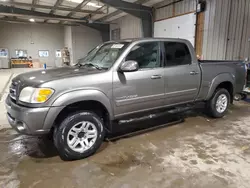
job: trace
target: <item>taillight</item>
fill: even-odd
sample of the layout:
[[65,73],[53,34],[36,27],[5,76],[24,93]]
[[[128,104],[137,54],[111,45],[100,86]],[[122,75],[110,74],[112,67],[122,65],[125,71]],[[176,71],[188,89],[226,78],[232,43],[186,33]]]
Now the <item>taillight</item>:
[[247,76],[248,67],[246,63],[245,66],[245,68],[246,78]]
[[245,87],[247,87],[248,75],[248,65],[246,61],[245,63]]

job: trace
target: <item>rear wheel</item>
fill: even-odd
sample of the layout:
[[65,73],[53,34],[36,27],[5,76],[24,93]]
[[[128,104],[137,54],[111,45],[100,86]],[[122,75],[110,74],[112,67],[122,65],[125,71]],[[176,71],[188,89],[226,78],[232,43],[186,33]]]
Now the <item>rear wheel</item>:
[[240,94],[236,94],[234,97],[235,102],[236,101],[240,101],[242,99],[242,95]]
[[234,100],[238,101],[242,100],[246,100],[247,98],[247,94],[243,93],[239,94],[237,94],[234,96]]
[[87,111],[82,112],[74,113],[65,118],[65,119],[61,124],[54,132],[54,143],[58,150],[60,157],[64,160],[75,160],[85,158],[95,153],[101,145],[103,141],[105,133],[103,122],[100,117],[98,117],[95,113]]
[[230,102],[230,96],[229,91],[223,88],[220,88],[216,90],[213,96],[207,103],[208,111],[211,116],[215,118],[219,118],[223,117],[226,113],[228,109]]
[[241,100],[246,100],[247,98],[247,94],[241,94],[242,96]]

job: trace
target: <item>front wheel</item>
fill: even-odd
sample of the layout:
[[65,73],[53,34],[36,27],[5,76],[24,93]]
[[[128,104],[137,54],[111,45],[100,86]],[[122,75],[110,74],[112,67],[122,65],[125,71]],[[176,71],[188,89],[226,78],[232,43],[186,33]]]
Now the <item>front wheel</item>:
[[98,117],[95,113],[87,111],[82,111],[84,112],[79,112],[72,114],[65,118],[65,119],[57,129],[54,133],[54,141],[59,153],[60,157],[64,160],[76,160],[84,158],[94,154],[102,144],[105,134],[104,124],[100,117]]
[[211,116],[215,118],[219,118],[223,117],[226,113],[228,109],[230,102],[230,95],[228,91],[229,90],[223,89],[225,88],[221,88],[216,90],[213,96],[207,103],[208,111]]

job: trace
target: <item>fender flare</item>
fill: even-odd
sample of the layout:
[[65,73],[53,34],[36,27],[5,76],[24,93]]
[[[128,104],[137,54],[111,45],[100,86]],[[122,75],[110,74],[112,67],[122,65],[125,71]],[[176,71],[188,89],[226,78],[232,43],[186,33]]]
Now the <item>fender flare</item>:
[[60,96],[53,102],[52,106],[67,106],[77,102],[92,101],[96,101],[101,103],[107,110],[108,111],[110,120],[113,120],[114,118],[113,109],[110,101],[108,97],[102,92],[98,90],[94,90],[92,89],[90,90],[78,90],[72,91],[65,93]]
[[227,73],[222,73],[218,75],[212,80],[212,81],[207,95],[206,100],[209,100],[212,96],[214,93],[216,89],[221,83],[225,82],[229,82],[233,85],[233,89],[235,85],[235,76],[233,74]]

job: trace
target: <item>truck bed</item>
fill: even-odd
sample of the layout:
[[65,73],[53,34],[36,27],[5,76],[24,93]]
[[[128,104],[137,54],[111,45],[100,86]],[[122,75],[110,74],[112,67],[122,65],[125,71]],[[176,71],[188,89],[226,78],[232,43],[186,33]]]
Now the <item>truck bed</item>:
[[205,60],[198,60],[201,70],[202,74],[201,79],[202,82],[201,85],[199,98],[204,98],[208,91],[215,78],[219,75],[223,75],[231,77],[234,82],[234,93],[238,93],[242,91],[243,91],[244,88],[243,88],[246,82],[246,68],[244,62],[245,61],[231,61]]

